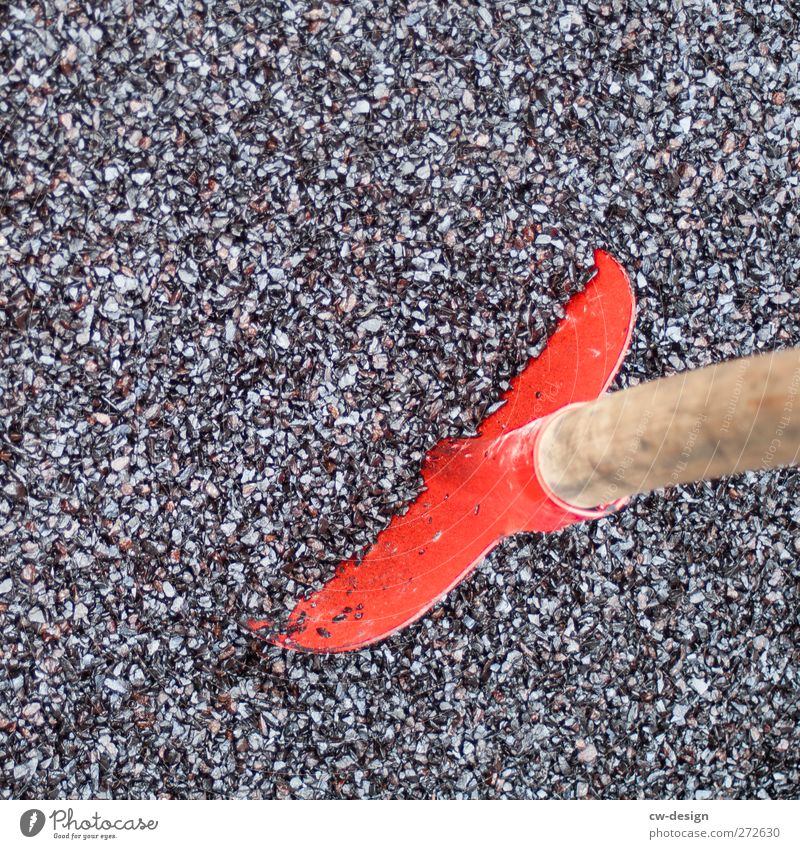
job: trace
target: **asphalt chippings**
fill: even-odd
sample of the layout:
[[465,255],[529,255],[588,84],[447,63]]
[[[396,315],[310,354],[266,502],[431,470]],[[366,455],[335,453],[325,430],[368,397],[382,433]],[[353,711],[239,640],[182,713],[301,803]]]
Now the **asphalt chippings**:
[[565,300],[585,284],[593,247],[608,247],[630,271],[639,305],[632,350],[614,388],[751,353],[800,344],[800,21],[796,4],[750,0],[559,2],[251,2],[16,0],[0,11],[0,784],[3,797],[363,797],[654,798],[793,797],[800,786],[798,599],[800,501],[797,469],[754,474],[639,497],[612,519],[507,541],[428,617],[380,645],[351,654],[315,657],[271,649],[240,626],[245,615],[284,617],[300,594],[322,585],[341,559],[361,550],[419,489],[421,457],[440,437],[468,435],[556,324]]

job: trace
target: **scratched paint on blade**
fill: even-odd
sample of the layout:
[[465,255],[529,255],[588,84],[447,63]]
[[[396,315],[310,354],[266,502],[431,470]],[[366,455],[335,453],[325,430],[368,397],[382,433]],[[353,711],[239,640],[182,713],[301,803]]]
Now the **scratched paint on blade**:
[[249,620],[248,625],[254,631],[264,630],[267,641],[287,648],[315,652],[334,652],[354,649],[380,640],[418,619],[466,576],[505,537],[521,531],[553,531],[581,519],[550,501],[539,485],[534,471],[532,445],[538,420],[573,402],[593,400],[605,391],[619,368],[629,342],[635,303],[625,271],[607,252],[595,251],[596,273],[583,291],[568,302],[565,315],[543,350],[514,380],[502,400],[506,403],[483,421],[475,438],[443,440],[427,453],[422,469],[424,489],[404,514],[395,516],[360,561],[345,559],[322,589],[299,601],[282,633],[274,634],[266,620]]

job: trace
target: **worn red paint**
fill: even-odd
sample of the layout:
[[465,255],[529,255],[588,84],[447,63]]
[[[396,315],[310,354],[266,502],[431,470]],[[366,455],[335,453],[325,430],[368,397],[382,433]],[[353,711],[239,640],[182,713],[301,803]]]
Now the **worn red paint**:
[[313,652],[337,652],[355,649],[380,640],[415,621],[464,578],[505,536],[524,531],[550,532],[586,518],[602,515],[605,511],[578,511],[558,503],[543,490],[534,467],[534,449],[540,421],[568,404],[595,399],[606,390],[625,356],[633,323],[634,300],[625,271],[608,253],[595,251],[596,273],[583,292],[570,299],[565,316],[543,350],[514,380],[503,398],[506,403],[482,422],[479,437],[442,441],[427,454],[422,470],[425,488],[402,516],[397,514],[360,561],[344,560],[325,587],[297,604],[283,633],[273,634],[269,621],[249,620],[251,630],[264,630],[267,640],[282,647]]

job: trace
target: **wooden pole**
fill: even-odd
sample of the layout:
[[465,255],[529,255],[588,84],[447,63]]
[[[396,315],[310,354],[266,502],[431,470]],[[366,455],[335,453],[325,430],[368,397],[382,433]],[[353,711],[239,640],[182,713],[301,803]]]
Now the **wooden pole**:
[[679,374],[620,391],[555,414],[542,433],[538,455],[539,471],[546,485],[563,500],[578,507],[591,508],[627,496],[690,481],[714,479],[746,470],[769,469],[798,463],[800,459],[800,348],[750,357]]

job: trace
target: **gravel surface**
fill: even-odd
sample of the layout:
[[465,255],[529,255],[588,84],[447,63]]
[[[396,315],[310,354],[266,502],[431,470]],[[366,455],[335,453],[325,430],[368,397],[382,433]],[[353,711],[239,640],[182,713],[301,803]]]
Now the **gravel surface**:
[[800,344],[800,19],[794,3],[701,0],[514,3],[125,0],[31,0],[0,8],[0,790],[4,797],[378,797],[647,798],[796,797],[800,786],[798,470],[748,475],[639,498],[615,517],[548,535],[519,536],[501,547],[428,618],[376,648],[329,658],[267,648],[239,625],[244,614],[282,616],[306,588],[320,585],[339,561],[369,543],[403,502],[417,494],[422,453],[445,435],[467,435],[552,328],[566,299],[584,284],[593,247],[606,246],[629,268],[640,304],[633,346],[617,386],[762,350]]

